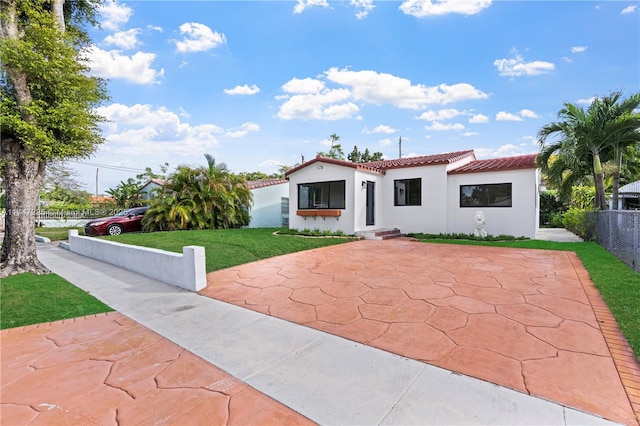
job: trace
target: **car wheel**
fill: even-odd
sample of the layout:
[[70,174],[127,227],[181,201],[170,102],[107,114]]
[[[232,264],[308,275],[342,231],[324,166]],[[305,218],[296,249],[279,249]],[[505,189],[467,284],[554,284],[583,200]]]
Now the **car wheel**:
[[111,225],[110,224],[107,228],[107,233],[110,235],[120,235],[123,231],[123,230],[122,226],[115,224]]

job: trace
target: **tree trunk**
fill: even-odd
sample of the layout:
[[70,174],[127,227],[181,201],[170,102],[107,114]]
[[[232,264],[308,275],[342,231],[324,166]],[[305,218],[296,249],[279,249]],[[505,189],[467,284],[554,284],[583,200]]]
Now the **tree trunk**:
[[616,152],[616,166],[613,177],[613,181],[612,204],[612,210],[619,210],[619,191],[620,171],[622,164],[622,149],[617,147]]
[[607,209],[605,193],[604,186],[604,179],[602,167],[599,155],[594,153],[593,158],[594,173],[595,183],[595,208],[598,210],[605,210]]
[[35,217],[39,192],[44,177],[45,169],[44,163],[29,156],[22,144],[11,139],[3,139],[1,147],[1,151],[4,164],[4,181],[6,192],[5,234],[0,253],[0,278],[24,272],[29,272],[40,274],[50,272],[39,261],[36,253],[35,230]]

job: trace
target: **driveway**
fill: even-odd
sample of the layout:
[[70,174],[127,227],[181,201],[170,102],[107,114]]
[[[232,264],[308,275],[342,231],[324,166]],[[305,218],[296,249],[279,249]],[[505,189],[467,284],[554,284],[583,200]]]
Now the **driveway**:
[[576,255],[568,252],[422,243],[400,239],[384,241],[360,241],[277,257],[208,274],[208,287],[199,294],[320,330],[400,355],[544,398],[625,424],[636,424],[640,415],[640,368],[610,313]]

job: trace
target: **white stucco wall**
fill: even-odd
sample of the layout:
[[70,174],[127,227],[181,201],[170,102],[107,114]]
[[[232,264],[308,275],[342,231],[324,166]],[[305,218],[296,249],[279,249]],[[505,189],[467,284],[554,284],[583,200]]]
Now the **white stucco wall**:
[[[363,231],[369,229],[378,229],[383,227],[384,219],[383,215],[384,213],[383,176],[379,174],[356,170],[355,175],[354,206],[354,232]],[[374,208],[374,225],[366,226],[366,209],[367,191],[366,186],[363,187],[362,182],[369,182],[375,183]]]
[[260,188],[252,189],[253,199],[253,203],[250,211],[251,219],[248,228],[278,227],[282,227],[282,220],[281,201],[282,197],[289,197],[289,183],[283,183],[281,184],[273,185]]
[[[474,215],[477,210],[483,211],[486,218],[485,230],[490,234],[496,236],[501,234],[534,238],[539,226],[539,196],[538,191],[539,171],[535,169],[518,170],[494,172],[455,174],[448,175],[447,225],[445,233],[473,233],[475,229],[474,222]],[[512,183],[512,207],[460,207],[460,185],[496,184],[500,183]]]
[[[447,185],[446,165],[434,165],[436,166],[404,168],[388,170],[384,178],[383,190],[384,196],[384,228],[398,228],[404,233],[436,233],[445,232],[446,227]],[[394,181],[402,179],[421,178],[421,206],[394,206]]]
[[[289,213],[289,227],[293,229],[311,229],[328,230],[332,232],[341,231],[347,234],[355,234],[356,189],[359,194],[366,191],[361,190],[361,181],[355,178],[356,169],[322,162],[317,162],[289,175],[289,192],[290,196]],[[333,181],[345,180],[345,209],[341,209],[341,214],[340,218],[330,217],[303,217],[296,214],[298,207],[298,184]]]

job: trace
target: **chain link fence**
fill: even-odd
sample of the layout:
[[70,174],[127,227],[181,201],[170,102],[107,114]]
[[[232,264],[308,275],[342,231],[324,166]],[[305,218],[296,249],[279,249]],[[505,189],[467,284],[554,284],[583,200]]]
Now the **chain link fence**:
[[625,211],[601,211],[597,213],[593,213],[595,225],[595,233],[597,242],[637,272],[640,272],[640,211]]

